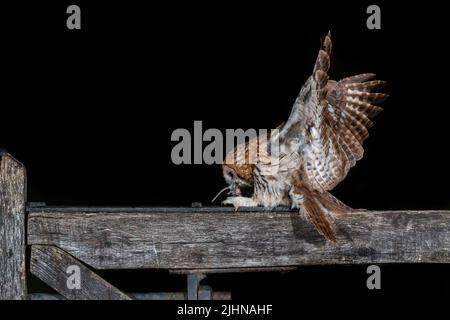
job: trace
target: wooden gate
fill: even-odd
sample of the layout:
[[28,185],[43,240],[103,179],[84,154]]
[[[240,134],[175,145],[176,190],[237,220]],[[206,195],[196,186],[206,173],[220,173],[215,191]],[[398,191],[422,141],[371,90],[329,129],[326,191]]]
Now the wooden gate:
[[[232,208],[195,206],[187,208],[124,207],[50,207],[43,204],[26,204],[26,174],[24,166],[3,150],[0,156],[0,299],[56,298],[83,299],[229,299],[231,294],[224,292],[213,292],[210,287],[200,284],[208,273],[258,271],[284,271],[307,265],[409,263],[450,263],[450,211],[361,211],[336,219],[337,243],[332,243],[319,236],[314,228],[297,213],[284,209],[270,211],[260,208],[244,208],[235,213]],[[187,275],[187,292],[137,294],[125,293],[96,274],[96,270],[107,269],[163,269]],[[27,258],[29,258],[29,271],[58,292],[60,296],[32,295],[27,293]],[[70,271],[75,266],[82,277],[78,287],[69,286]],[[30,257],[26,256],[26,246],[30,247]]]

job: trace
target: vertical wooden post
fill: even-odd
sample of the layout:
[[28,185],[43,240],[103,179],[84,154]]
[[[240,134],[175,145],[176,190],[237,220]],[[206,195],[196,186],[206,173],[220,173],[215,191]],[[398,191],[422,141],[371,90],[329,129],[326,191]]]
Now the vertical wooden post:
[[26,191],[26,172],[24,166],[5,151],[0,148],[0,300],[21,300],[27,298],[25,255],[26,236],[25,233],[25,213]]

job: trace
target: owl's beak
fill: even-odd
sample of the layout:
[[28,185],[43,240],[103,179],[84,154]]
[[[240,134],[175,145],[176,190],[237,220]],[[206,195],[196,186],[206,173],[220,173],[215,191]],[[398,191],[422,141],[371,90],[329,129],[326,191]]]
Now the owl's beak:
[[230,186],[230,190],[229,194],[233,196],[241,196],[241,191],[237,183],[235,183]]

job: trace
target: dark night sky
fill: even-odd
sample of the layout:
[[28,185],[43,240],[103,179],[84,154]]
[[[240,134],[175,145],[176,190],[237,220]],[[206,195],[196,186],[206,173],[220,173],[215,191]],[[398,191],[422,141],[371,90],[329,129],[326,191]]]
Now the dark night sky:
[[322,38],[331,28],[334,44],[330,74],[335,79],[361,72],[373,72],[390,83],[386,90],[391,96],[365,144],[365,156],[335,190],[336,195],[352,206],[374,209],[450,208],[448,196],[450,190],[447,147],[448,130],[445,73],[445,26],[438,11],[427,8],[382,6],[382,30],[368,30],[365,26],[367,4],[312,6],[307,7],[263,5],[248,7],[233,5],[164,6],[100,5],[82,3],[82,31],[68,31],[65,26],[65,4],[29,7],[10,25],[16,32],[7,36],[6,93],[8,100],[3,104],[0,143],[28,167],[29,199],[53,204],[188,205],[193,201],[208,202],[224,184],[219,167],[203,165],[172,165],[169,152],[175,143],[170,141],[171,132],[178,127],[192,129],[194,120],[202,120],[205,128],[270,128],[287,119],[292,104],[301,86],[310,73]]
[[192,129],[194,120],[202,120],[204,128],[272,128],[287,119],[292,104],[302,84],[310,74],[323,36],[331,29],[333,41],[331,77],[337,79],[358,73],[373,72],[390,83],[386,89],[391,98],[383,104],[385,110],[377,119],[365,146],[365,156],[333,193],[350,206],[371,209],[450,209],[450,176],[448,146],[449,131],[447,91],[447,29],[445,12],[436,5],[429,7],[378,2],[382,11],[382,30],[366,29],[366,8],[372,1],[355,4],[339,1],[329,4],[318,1],[302,6],[266,4],[242,5],[238,3],[149,5],[98,3],[75,1],[82,9],[82,31],[70,31],[65,28],[67,3],[23,5],[3,11],[9,31],[2,40],[4,56],[1,114],[0,144],[27,166],[29,201],[43,201],[55,205],[189,205],[194,201],[208,202],[224,184],[219,166],[195,165],[175,165],[170,162],[171,134],[176,127]]

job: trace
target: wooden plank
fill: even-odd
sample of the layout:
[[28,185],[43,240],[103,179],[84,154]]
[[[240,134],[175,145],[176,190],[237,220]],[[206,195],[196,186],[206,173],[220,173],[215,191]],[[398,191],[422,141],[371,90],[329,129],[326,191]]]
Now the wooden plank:
[[[124,214],[143,213],[156,213],[160,214],[165,213],[225,213],[234,214],[235,212],[234,208],[226,206],[204,207],[98,207],[94,206],[84,207],[50,206],[45,206],[45,203],[41,202],[31,202],[26,210],[30,213],[99,213],[103,214],[118,213]],[[284,212],[291,212],[293,211],[286,207],[279,207],[271,209],[260,207],[241,207],[238,212],[275,212],[279,213]]]
[[55,245],[62,248],[74,256],[97,269],[157,268],[176,269],[211,269],[333,264],[404,263],[450,263],[450,212],[438,211],[394,211],[353,213],[336,220],[338,242],[334,244],[325,240],[297,212],[242,212],[232,213],[204,212],[198,213],[148,212],[135,213],[131,212],[89,213],[77,212],[75,207],[69,212],[31,212],[28,222],[28,240],[30,244],[42,244]]
[[261,267],[229,268],[225,268],[215,269],[211,268],[207,269],[169,269],[169,272],[173,274],[183,274],[206,273],[231,273],[254,272],[276,272],[285,273],[293,271],[299,269],[295,266],[279,266],[277,267]]
[[[184,292],[150,292],[148,293],[125,293],[129,296],[134,300],[187,300],[187,294]],[[30,300],[66,300],[64,297],[58,294],[38,293],[33,293],[29,295]],[[212,300],[231,300],[231,292],[220,292],[214,291],[210,294],[212,295]]]
[[[52,246],[47,246],[33,245],[31,249],[31,257],[30,268],[31,272],[67,299],[74,300],[131,300],[128,296],[110,284],[77,260],[62,250]],[[67,281],[71,281],[70,277],[76,275],[73,270],[74,266],[79,268],[79,273],[80,277],[79,282],[79,287],[75,286],[69,286]]]
[[25,260],[25,213],[26,191],[26,176],[25,167],[6,152],[0,150],[0,300],[19,300],[26,299],[27,295]]

